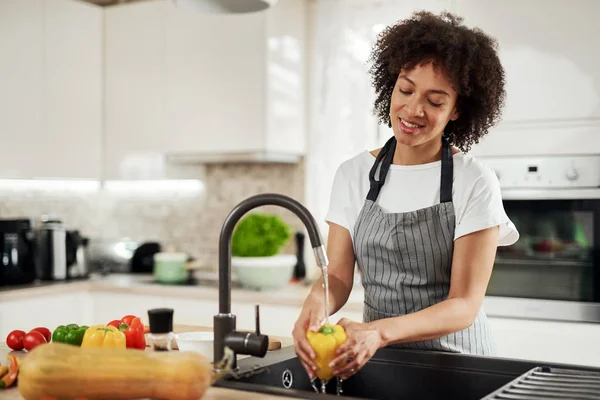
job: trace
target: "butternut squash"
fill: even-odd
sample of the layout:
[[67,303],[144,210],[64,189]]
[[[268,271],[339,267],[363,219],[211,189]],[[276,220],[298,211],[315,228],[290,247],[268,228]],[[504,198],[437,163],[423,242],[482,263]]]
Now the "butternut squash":
[[20,368],[18,388],[21,395],[27,400],[37,400],[47,397],[61,399],[85,398],[89,400],[112,399],[135,399],[146,398],[170,400],[195,400],[201,398],[213,381],[213,373],[212,366],[206,358],[198,354],[178,351],[166,352],[141,351],[136,349],[83,348],[61,343],[49,343],[37,347],[25,357]]

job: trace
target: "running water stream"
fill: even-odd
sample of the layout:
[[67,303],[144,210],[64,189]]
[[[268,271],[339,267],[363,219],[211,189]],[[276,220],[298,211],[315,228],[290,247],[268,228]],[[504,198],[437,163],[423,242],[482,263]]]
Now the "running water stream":
[[[324,293],[324,302],[325,320],[325,324],[330,324],[329,315],[329,290],[328,273],[327,266],[322,268],[322,274]],[[316,384],[317,378],[311,379],[311,385],[313,389],[316,392],[326,393],[326,386],[329,380],[323,380],[319,379],[320,383],[320,391]],[[336,377],[336,392],[339,397],[342,393],[342,380],[338,377]]]

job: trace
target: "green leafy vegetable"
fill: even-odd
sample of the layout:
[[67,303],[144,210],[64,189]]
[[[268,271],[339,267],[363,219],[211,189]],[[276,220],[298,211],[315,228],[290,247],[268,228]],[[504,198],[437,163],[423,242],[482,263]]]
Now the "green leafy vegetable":
[[232,239],[232,255],[239,257],[264,257],[276,255],[287,243],[291,236],[291,229],[280,216],[258,213],[251,213],[240,221],[235,228]]

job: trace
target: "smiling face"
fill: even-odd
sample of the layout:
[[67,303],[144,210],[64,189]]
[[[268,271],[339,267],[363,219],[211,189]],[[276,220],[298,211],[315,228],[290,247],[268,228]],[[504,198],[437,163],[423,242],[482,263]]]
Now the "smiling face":
[[390,102],[390,120],[395,137],[398,143],[408,146],[418,146],[427,143],[441,143],[440,140],[447,123],[458,118],[456,107],[457,94],[447,76],[441,71],[435,71],[431,62],[423,65],[418,65],[410,71],[401,71],[397,79]]

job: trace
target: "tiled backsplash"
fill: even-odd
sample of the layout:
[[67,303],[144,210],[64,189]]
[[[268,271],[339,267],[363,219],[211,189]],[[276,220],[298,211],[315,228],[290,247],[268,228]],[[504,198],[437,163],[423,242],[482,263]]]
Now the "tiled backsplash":
[[[234,206],[247,197],[260,193],[273,192],[285,194],[304,203],[304,163],[294,164],[211,164],[206,166],[205,187],[200,194],[165,192],[142,195],[136,194],[113,193],[102,190],[91,192],[82,192],[47,190],[15,190],[1,189],[0,194],[0,218],[25,217],[37,219],[45,213],[60,216],[68,229],[77,229],[90,238],[117,239],[125,237],[138,241],[156,240],[164,244],[171,244],[212,265],[217,265],[218,239],[222,223]],[[279,214],[290,224],[293,230],[302,229],[302,223],[290,211],[276,207],[265,207],[260,210]],[[294,253],[296,249],[293,238],[283,252]]]

